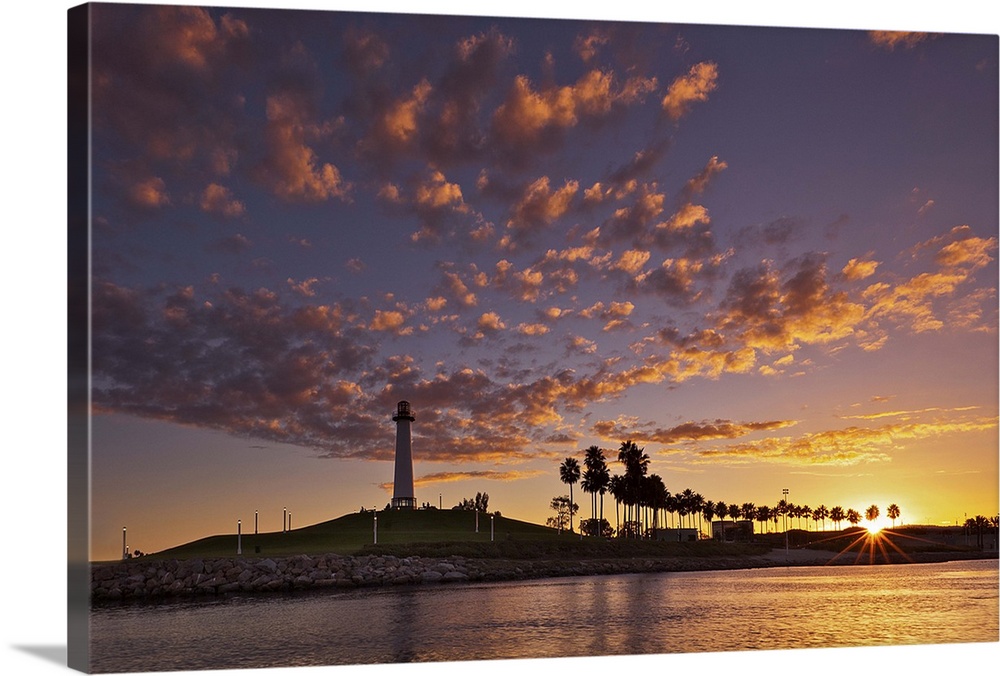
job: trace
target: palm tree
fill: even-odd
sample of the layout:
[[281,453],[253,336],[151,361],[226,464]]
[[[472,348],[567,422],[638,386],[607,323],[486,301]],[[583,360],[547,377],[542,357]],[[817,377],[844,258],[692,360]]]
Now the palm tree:
[[849,522],[852,526],[856,526],[860,522],[861,518],[860,514],[856,510],[852,509],[848,509],[846,513],[845,517]]
[[813,511],[813,516],[814,520],[822,521],[822,528],[825,532],[825,518],[829,517],[830,511],[822,504]]
[[812,512],[811,508],[807,505],[801,505],[796,508],[796,515],[799,521],[799,526],[801,529],[801,520],[804,516],[807,519],[806,524],[806,530],[808,530],[808,519],[812,516]]
[[[573,503],[572,490],[572,486],[580,479],[581,473],[579,462],[575,458],[567,457],[561,465],[559,470],[560,476],[560,480],[564,483],[568,484],[570,490],[569,499],[571,504]],[[573,532],[572,510],[570,513],[570,526],[569,531]]]
[[892,528],[894,528],[894,522],[896,518],[899,518],[901,512],[899,507],[894,503],[887,506],[887,515],[892,521]]
[[705,503],[704,497],[698,493],[693,493],[691,501],[691,506],[693,513],[697,514],[699,523],[698,525],[699,539],[702,532],[702,516]]
[[877,505],[873,504],[867,508],[865,512],[865,517],[870,523],[875,521],[879,517],[880,511]]
[[720,519],[725,519],[728,514],[728,504],[722,501],[718,501],[715,506],[715,512],[716,516]]
[[838,530],[840,530],[840,524],[845,518],[845,513],[843,508],[839,505],[830,509],[829,515],[831,519],[837,526]]
[[614,475],[610,477],[608,484],[608,490],[612,495],[615,501],[616,511],[616,532],[619,537],[621,533],[621,524],[619,516],[619,507],[624,499],[624,478],[619,475]]
[[739,518],[740,514],[740,506],[736,503],[730,503],[728,511],[728,515],[734,523]]
[[716,504],[710,500],[706,500],[704,504],[702,513],[705,519],[709,525],[709,532],[711,533],[712,528],[711,528],[713,519],[715,515]]
[[756,520],[762,523],[762,532],[766,532],[766,524],[771,520],[771,508],[765,505],[757,508],[755,514]]
[[[625,501],[626,506],[635,505],[638,511],[641,483],[641,477],[645,476],[649,466],[649,457],[644,453],[644,449],[640,448],[631,440],[621,442],[618,459],[625,467],[625,476],[628,483],[628,493]],[[629,521],[627,514],[625,521]]]
[[[780,516],[783,517],[787,517],[789,510],[789,503],[784,498],[778,502],[776,506],[772,511],[772,517],[776,517]],[[787,530],[787,521],[783,519],[785,529]],[[775,523],[778,520],[775,518]]]
[[753,528],[752,524],[754,520],[756,509],[754,503],[743,503],[740,508],[740,514],[743,520],[748,521],[751,526],[751,535],[753,535]]

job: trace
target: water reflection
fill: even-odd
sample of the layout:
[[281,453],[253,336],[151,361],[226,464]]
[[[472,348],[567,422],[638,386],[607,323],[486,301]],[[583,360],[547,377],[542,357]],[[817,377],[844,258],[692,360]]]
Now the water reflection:
[[397,588],[304,595],[242,597],[96,610],[92,616],[94,671],[126,671],[465,660],[903,644],[996,641],[998,633],[998,581],[996,561],[943,564],[765,569],[750,571],[606,576],[444,587]]

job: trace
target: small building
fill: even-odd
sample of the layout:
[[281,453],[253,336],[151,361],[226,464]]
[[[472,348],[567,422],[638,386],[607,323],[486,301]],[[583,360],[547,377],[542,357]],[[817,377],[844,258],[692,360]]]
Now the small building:
[[693,528],[666,528],[655,530],[655,539],[659,541],[672,542],[694,542],[698,541],[698,530]]
[[714,540],[727,542],[750,542],[753,537],[753,525],[752,521],[745,520],[733,521],[721,520],[712,522],[712,537]]

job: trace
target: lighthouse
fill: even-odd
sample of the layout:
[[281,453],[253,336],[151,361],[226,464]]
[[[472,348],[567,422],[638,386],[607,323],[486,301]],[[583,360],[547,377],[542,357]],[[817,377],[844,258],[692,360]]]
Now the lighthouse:
[[397,405],[397,409],[392,419],[396,424],[394,487],[391,505],[392,509],[412,509],[416,507],[413,478],[410,423],[414,421],[409,402],[400,400]]

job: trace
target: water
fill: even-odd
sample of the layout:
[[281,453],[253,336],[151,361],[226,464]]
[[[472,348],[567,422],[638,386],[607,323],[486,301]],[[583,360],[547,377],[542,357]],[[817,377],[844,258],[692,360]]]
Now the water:
[[253,595],[100,608],[92,612],[93,670],[98,672],[321,665],[694,652],[998,641],[998,569],[995,560],[934,564],[780,568],[737,571],[644,574],[408,588],[372,589],[289,595]]

